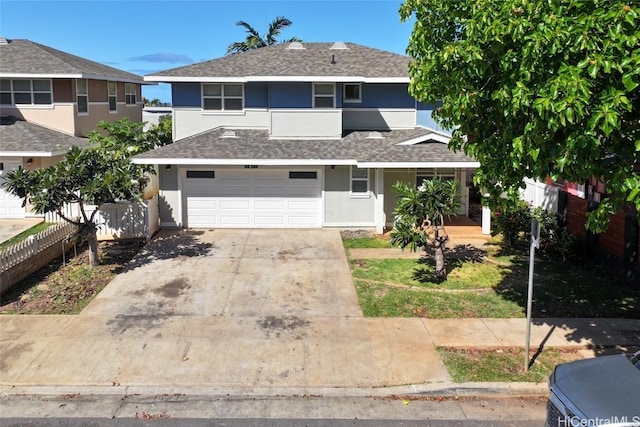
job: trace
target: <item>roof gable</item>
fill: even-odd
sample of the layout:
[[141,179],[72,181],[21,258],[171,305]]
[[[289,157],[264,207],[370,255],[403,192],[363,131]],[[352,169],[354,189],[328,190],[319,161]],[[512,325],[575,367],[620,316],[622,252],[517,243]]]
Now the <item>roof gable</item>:
[[90,78],[106,80],[114,80],[138,83],[145,83],[141,76],[131,73],[74,55],[25,39],[11,39],[4,43],[0,43],[0,77],[30,77],[53,78],[57,77],[80,78]]
[[186,81],[205,78],[206,80],[221,79],[237,79],[243,81],[273,80],[275,78],[306,78],[310,80],[322,76],[335,78],[340,77],[355,80],[378,79],[408,81],[408,65],[411,59],[407,56],[368,47],[352,43],[337,45],[333,43],[303,43],[301,48],[297,44],[281,43],[194,64],[180,67],[145,76],[146,81]]

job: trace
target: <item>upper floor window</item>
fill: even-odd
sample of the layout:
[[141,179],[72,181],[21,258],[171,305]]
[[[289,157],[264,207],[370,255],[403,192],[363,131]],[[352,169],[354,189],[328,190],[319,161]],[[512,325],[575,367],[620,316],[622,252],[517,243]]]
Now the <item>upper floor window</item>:
[[32,80],[26,79],[0,79],[0,104],[42,105],[52,104],[52,98],[51,81],[47,79],[36,79]]
[[343,102],[348,103],[356,103],[361,102],[362,98],[361,97],[361,83],[345,83],[343,87]]
[[203,101],[202,105],[204,110],[214,110],[225,111],[223,110],[239,111],[243,110],[243,84],[210,84],[206,83],[202,85]]
[[369,170],[365,168],[360,168],[355,165],[351,167],[351,193],[353,194],[364,195],[368,193],[369,189]]
[[107,82],[108,86],[108,96],[109,112],[116,112],[117,110],[117,83],[114,81],[109,81]]
[[137,102],[136,97],[136,87],[134,84],[130,83],[125,83],[125,101],[126,105],[136,105]]
[[76,89],[77,111],[79,113],[88,113],[88,84],[86,79],[76,79]]
[[313,108],[335,108],[335,85],[332,83],[313,83]]

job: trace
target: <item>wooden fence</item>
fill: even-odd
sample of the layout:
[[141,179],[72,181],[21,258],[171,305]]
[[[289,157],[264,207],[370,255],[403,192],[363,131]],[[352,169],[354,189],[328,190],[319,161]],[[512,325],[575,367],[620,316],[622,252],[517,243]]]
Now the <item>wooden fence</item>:
[[61,255],[70,245],[69,238],[75,234],[78,228],[75,225],[65,222],[60,222],[4,250],[0,251],[0,294],[8,289],[16,283],[41,268],[52,260]]

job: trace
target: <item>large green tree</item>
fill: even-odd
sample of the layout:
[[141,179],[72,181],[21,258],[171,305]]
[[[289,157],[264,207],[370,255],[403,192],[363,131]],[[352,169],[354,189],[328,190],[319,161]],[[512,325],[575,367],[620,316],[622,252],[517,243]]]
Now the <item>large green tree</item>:
[[240,42],[235,42],[229,45],[227,49],[227,54],[242,52],[284,42],[302,41],[299,38],[293,37],[286,40],[278,40],[282,30],[292,25],[291,21],[283,16],[278,16],[269,25],[267,32],[264,36],[262,35],[248,23],[241,20],[235,24],[245,28],[247,35],[245,40]]
[[409,66],[411,94],[424,103],[442,102],[433,116],[444,126],[454,130],[450,147],[473,156],[481,165],[475,177],[476,183],[489,193],[488,205],[494,207],[514,201],[525,177],[544,179],[548,176],[574,182],[584,182],[593,176],[606,183],[607,195],[588,217],[587,228],[602,232],[608,224],[608,216],[628,203],[640,209],[640,177],[637,166],[640,148],[640,5],[635,0],[406,0],[400,9],[401,20],[416,18],[406,53],[415,60]]
[[444,253],[449,238],[444,227],[444,217],[458,214],[461,203],[460,184],[454,180],[447,181],[436,178],[431,180],[425,180],[418,188],[403,182],[398,182],[392,187],[397,196],[397,203],[394,213],[395,217],[393,229],[390,234],[390,243],[403,249],[408,248],[412,251],[433,249],[435,264],[435,276],[438,281],[446,280],[447,274]]
[[[88,241],[90,265],[94,266],[98,264],[97,249],[97,234],[98,226],[95,222],[95,218],[102,204],[120,201],[139,201],[154,169],[151,165],[138,165],[131,163],[130,158],[134,155],[171,142],[170,123],[168,134],[166,120],[153,127],[150,132],[143,132],[144,123],[133,122],[126,118],[115,122],[100,122],[97,130],[90,133],[91,147],[85,149],[74,147],[69,150],[61,161],[49,167],[32,170],[27,170],[21,167],[9,172],[3,185],[6,190],[23,199],[23,207],[29,201],[34,212],[40,214],[55,212],[66,221],[78,226],[80,235]],[[70,217],[65,214],[67,205],[77,206],[80,218]],[[94,205],[99,207],[88,214],[87,205]]]

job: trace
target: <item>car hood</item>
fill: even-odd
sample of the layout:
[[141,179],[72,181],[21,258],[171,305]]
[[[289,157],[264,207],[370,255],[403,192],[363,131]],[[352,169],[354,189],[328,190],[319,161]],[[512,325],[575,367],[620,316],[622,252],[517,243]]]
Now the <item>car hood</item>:
[[550,382],[551,390],[563,400],[570,402],[589,419],[608,419],[626,417],[631,421],[636,417],[640,416],[640,371],[631,364],[624,354],[580,360],[559,365],[555,369]]

